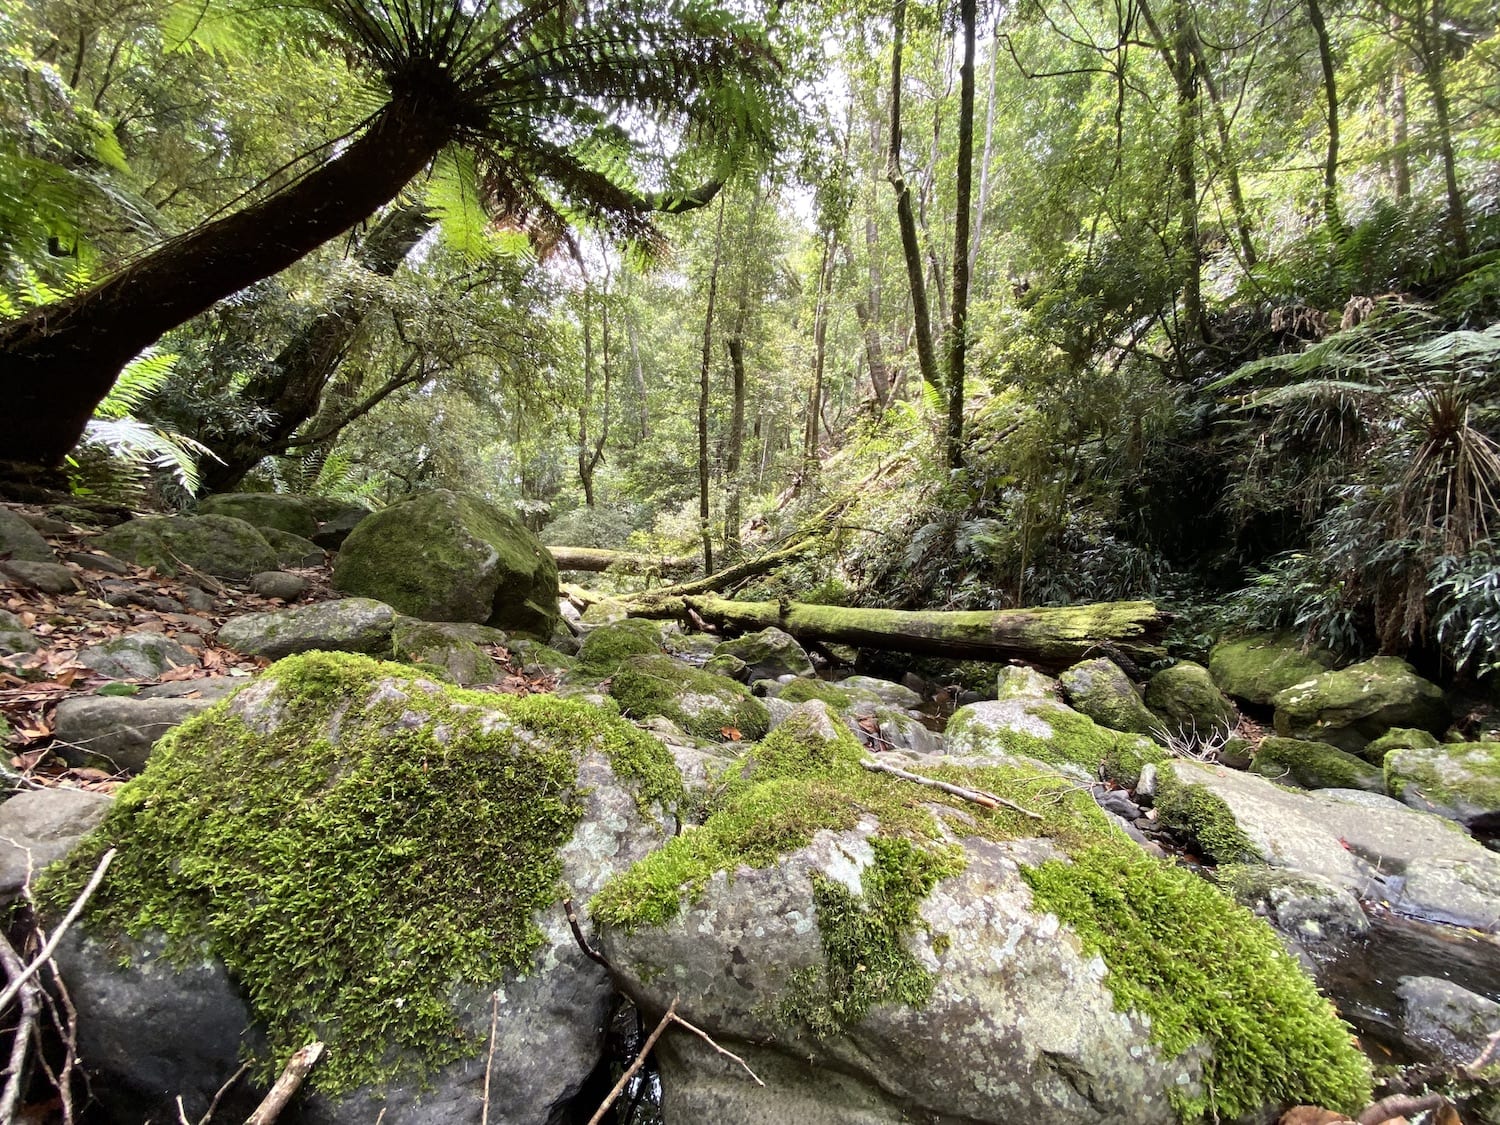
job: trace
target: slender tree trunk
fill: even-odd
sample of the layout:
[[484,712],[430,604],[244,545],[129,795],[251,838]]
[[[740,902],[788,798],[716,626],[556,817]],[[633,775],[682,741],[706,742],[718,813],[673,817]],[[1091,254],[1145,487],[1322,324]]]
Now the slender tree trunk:
[[[294,443],[294,436],[319,410],[325,391],[343,361],[373,301],[367,294],[346,293],[297,331],[266,368],[254,374],[238,396],[246,405],[258,408],[269,419],[255,434],[207,435],[205,442],[219,460],[206,459],[200,474],[206,490],[213,492],[231,491],[262,458],[283,453]],[[433,225],[424,206],[413,204],[388,211],[369,233],[360,248],[357,261],[362,268],[379,277],[392,277],[413,247]]]
[[942,389],[933,341],[922,259],[911,192],[902,172],[901,155],[901,116],[902,64],[906,0],[895,0],[893,20],[892,75],[887,177],[896,195],[898,223],[913,307],[913,327],[920,371],[924,380],[938,391]]
[[697,421],[700,535],[703,549],[704,570],[707,575],[713,573],[713,538],[710,520],[709,408],[711,385],[712,341],[719,271],[721,259],[725,204],[721,196],[714,243],[714,249],[709,281],[701,357]]
[[877,170],[871,177],[871,192],[864,222],[864,238],[867,257],[867,298],[865,302],[855,301],[855,312],[861,326],[877,411],[882,413],[890,401],[890,373],[884,356],[881,335],[882,292],[883,284],[880,256],[879,228],[875,216],[874,186],[878,176],[878,167],[883,157],[880,134],[881,121],[873,106],[869,119],[871,151]]
[[598,466],[603,462],[610,421],[610,402],[612,375],[610,356],[611,347],[608,304],[608,275],[606,271],[605,288],[600,302],[601,348],[599,367],[602,371],[601,418],[598,434],[591,441],[589,435],[589,416],[593,408],[596,379],[592,336],[591,283],[585,278],[583,329],[584,392],[579,409],[579,440],[577,458],[578,470],[587,508],[592,509],[596,506],[594,480]]
[[732,402],[729,439],[726,463],[727,488],[724,537],[726,557],[732,558],[739,554],[741,546],[740,528],[742,521],[742,482],[741,478],[745,430],[746,378],[742,337],[738,335],[726,341],[732,376]]
[[1250,218],[1244,198],[1228,115],[1224,107],[1220,92],[1204,55],[1200,38],[1194,33],[1190,39],[1195,65],[1208,95],[1219,143],[1219,165],[1224,174],[1229,200],[1243,259],[1247,268],[1257,265],[1258,257],[1253,240]]
[[631,373],[639,403],[638,416],[638,427],[639,439],[643,442],[650,438],[649,410],[646,383],[639,349],[636,319],[633,311],[627,310],[625,321],[625,328],[630,355]]
[[960,0],[960,17],[964,42],[964,53],[960,71],[960,108],[959,112],[954,235],[952,308],[948,353],[948,412],[946,440],[947,462],[950,469],[961,468],[963,463],[962,438],[966,375],[968,293],[970,280],[969,245],[973,156],[973,125],[975,94],[976,0]]
[[1401,59],[1396,59],[1391,78],[1391,105],[1390,112],[1392,132],[1392,186],[1397,201],[1405,201],[1411,197],[1411,178],[1405,78]]
[[1332,46],[1319,0],[1306,0],[1309,18],[1316,35],[1323,78],[1326,107],[1328,138],[1324,170],[1323,206],[1326,225],[1335,242],[1342,241],[1346,234],[1338,199],[1337,173],[1340,143],[1340,125],[1337,81]]
[[829,292],[836,235],[833,230],[824,231],[814,315],[814,357],[813,380],[809,398],[809,407],[804,431],[803,470],[804,476],[810,476],[816,469],[820,430],[820,420],[824,390],[824,376],[826,361],[826,338],[829,303]]
[[0,451],[13,462],[56,466],[77,441],[93,411],[128,362],[165,333],[224,298],[283,269],[378,210],[427,165],[452,136],[452,125],[418,105],[389,102],[366,131],[336,157],[269,197],[172,240],[79,295],[42,308],[0,329],[0,399],[6,406],[0,428]]
[[999,19],[997,15],[994,33],[992,37],[987,98],[985,134],[980,169],[980,183],[969,250],[969,268],[971,279],[977,268],[984,218],[988,201],[996,102],[996,88],[999,46]]
[[1431,24],[1424,17],[1415,28],[1417,47],[1423,66],[1423,77],[1428,89],[1438,130],[1438,142],[1444,177],[1450,235],[1460,256],[1468,256],[1469,250],[1465,202],[1458,182],[1455,151],[1453,145],[1450,101],[1446,85],[1444,46],[1442,41],[1444,14],[1441,0],[1433,0]]

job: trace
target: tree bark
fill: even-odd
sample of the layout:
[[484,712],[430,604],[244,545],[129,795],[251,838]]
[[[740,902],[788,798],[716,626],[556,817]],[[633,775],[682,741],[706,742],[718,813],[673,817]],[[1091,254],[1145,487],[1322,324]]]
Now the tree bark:
[[453,135],[451,123],[417,105],[395,100],[379,112],[368,129],[337,156],[257,203],[180,236],[76,296],[40,308],[0,329],[0,400],[7,404],[0,430],[0,448],[11,461],[48,466],[58,465],[81,435],[93,411],[128,362],[167,331],[249,285],[283,269],[378,210],[427,165]]
[[[1190,40],[1197,71],[1209,96],[1209,101],[1219,142],[1219,165],[1224,174],[1232,213],[1243,259],[1247,268],[1257,265],[1258,257],[1253,240],[1250,218],[1244,198],[1228,115],[1225,110],[1218,86],[1214,79],[1203,52],[1201,38],[1194,32]],[[1317,0],[1308,0],[1315,5]]]
[[948,351],[948,411],[946,440],[947,462],[950,469],[961,468],[963,463],[962,441],[966,375],[968,296],[970,278],[969,246],[973,154],[973,125],[975,96],[976,0],[960,0],[960,16],[964,41],[963,61],[960,67],[960,107],[959,111],[954,234],[952,312]]
[[665,574],[689,573],[697,567],[699,560],[692,556],[659,556],[592,548],[548,546],[548,550],[560,570],[596,573],[613,570],[636,574],[658,573]]
[[697,421],[700,535],[703,551],[703,562],[705,574],[713,572],[713,539],[710,521],[710,473],[708,432],[713,328],[721,254],[725,206],[721,197],[714,243],[713,257],[710,274],[701,355]]
[[813,380],[809,395],[808,410],[804,433],[802,468],[804,479],[816,471],[826,358],[826,341],[829,304],[829,294],[836,234],[832,229],[823,232],[822,245],[814,313],[814,351]]
[[726,342],[732,376],[732,400],[729,438],[726,462],[726,488],[724,541],[727,555],[733,557],[738,554],[741,546],[740,526],[742,519],[742,469],[745,423],[746,385],[743,340],[737,335]]
[[1159,643],[1169,618],[1149,602],[1122,602],[1051,608],[961,612],[920,612],[836,607],[787,602],[739,602],[717,596],[642,598],[632,603],[631,612],[641,617],[681,617],[692,611],[711,624],[739,631],[757,631],[774,625],[802,641],[824,641],[958,659],[1021,660],[1057,671],[1095,654],[1117,654],[1143,666],[1162,659],[1166,653]]
[[1319,0],[1306,0],[1310,22],[1316,35],[1325,93],[1328,133],[1324,172],[1323,206],[1327,228],[1336,242],[1342,241],[1346,233],[1338,201],[1337,174],[1340,143],[1340,128],[1337,80],[1331,42]]
[[1430,24],[1424,16],[1414,27],[1417,50],[1423,65],[1423,77],[1428,89],[1438,130],[1439,150],[1443,169],[1447,207],[1447,218],[1453,243],[1460,256],[1467,257],[1469,250],[1465,202],[1457,179],[1456,156],[1453,144],[1450,101],[1446,84],[1446,64],[1443,23],[1442,0],[1433,0]]

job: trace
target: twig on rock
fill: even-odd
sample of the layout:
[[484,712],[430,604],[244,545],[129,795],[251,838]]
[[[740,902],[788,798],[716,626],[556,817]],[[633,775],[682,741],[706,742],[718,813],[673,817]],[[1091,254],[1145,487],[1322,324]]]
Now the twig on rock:
[[270,1091],[246,1121],[245,1125],[267,1125],[275,1119],[300,1087],[310,1071],[320,1058],[325,1048],[321,1041],[313,1041],[292,1054]]
[[104,874],[117,853],[112,847],[101,858],[93,874],[80,894],[73,903],[50,938],[33,960],[0,994],[0,1011],[4,1010],[21,990],[25,983],[45,964],[49,963],[56,948],[68,928],[77,918],[83,907],[102,881]]
[[642,1046],[633,1062],[621,1076],[605,1100],[589,1120],[587,1125],[599,1125],[606,1113],[626,1087],[631,1079],[640,1071],[656,1042],[673,1021],[679,998],[675,997],[670,1006]]
[[486,1064],[483,1087],[483,1102],[481,1120],[481,1125],[487,1125],[490,1106],[490,1096],[491,1076],[497,1031],[499,994],[498,988],[492,995],[492,1015],[489,1039],[489,1046]]
[[1363,1111],[1356,1120],[1359,1125],[1376,1125],[1449,1104],[1448,1099],[1440,1094],[1431,1093],[1422,1095],[1397,1094],[1377,1101]]
[[565,914],[576,942],[582,952],[589,958],[602,966],[613,974],[613,968],[605,957],[590,946],[583,933],[576,913],[571,898],[565,898],[562,902]]
[[19,992],[21,1012],[19,1022],[14,1031],[4,1088],[0,1093],[0,1122],[13,1123],[25,1083],[30,1045],[37,1033],[40,1008],[39,986],[28,983],[30,973],[19,955],[4,936],[0,934],[0,961],[15,990]]
[[676,1014],[672,1012],[672,1021],[698,1036],[710,1047],[715,1051],[739,1064],[759,1086],[764,1087],[764,1083],[747,1064],[744,1059],[722,1047],[705,1032]]
[[1481,1069],[1494,1059],[1497,1051],[1500,1047],[1500,1029],[1487,1036],[1486,1045],[1475,1059],[1464,1065],[1463,1070],[1470,1072],[1474,1072]]
[[[204,1114],[199,1119],[197,1125],[206,1125],[210,1122],[223,1098],[232,1087],[249,1071],[251,1064],[247,1062],[241,1065],[218,1089],[211,1100]],[[179,1096],[179,1110],[181,1107],[181,1101]]]
[[999,796],[983,791],[955,785],[909,772],[882,762],[863,760],[861,766],[872,772],[883,773],[911,783],[935,789],[986,808],[1004,807],[1036,820],[1044,819],[1041,814]]

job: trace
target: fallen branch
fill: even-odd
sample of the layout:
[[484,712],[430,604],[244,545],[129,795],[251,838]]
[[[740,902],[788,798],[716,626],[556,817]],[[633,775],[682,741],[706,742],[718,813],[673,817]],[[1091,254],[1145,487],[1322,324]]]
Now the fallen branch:
[[548,545],[547,549],[560,570],[598,573],[607,571],[649,575],[663,575],[677,573],[691,573],[698,565],[697,556],[664,556],[591,548]]
[[613,973],[613,968],[605,957],[590,946],[583,934],[571,898],[565,898],[562,903],[566,916],[576,943],[584,954],[589,958]]
[[1451,1104],[1447,1098],[1440,1094],[1431,1093],[1422,1095],[1399,1094],[1384,1098],[1374,1103],[1362,1112],[1356,1120],[1358,1125],[1379,1125],[1397,1119],[1403,1119],[1413,1114]]
[[4,1088],[0,1095],[0,1122],[10,1123],[16,1120],[16,1111],[25,1086],[29,1050],[32,1041],[37,1035],[40,1009],[39,986],[27,983],[32,971],[27,969],[19,955],[4,936],[0,934],[0,961],[14,988],[19,992],[21,1012],[19,1022],[14,1030]]
[[205,1112],[199,1119],[197,1125],[208,1125],[217,1110],[220,1103],[229,1090],[250,1070],[251,1066],[250,1062],[244,1062],[215,1093]]
[[749,578],[758,576],[808,552],[821,541],[821,535],[813,535],[801,539],[791,545],[740,562],[703,578],[660,588],[652,593],[650,597],[681,597],[722,591]]
[[716,1052],[738,1063],[758,1085],[764,1087],[765,1083],[761,1080],[741,1057],[725,1049],[712,1039],[707,1033],[685,1020],[679,1015],[670,1013],[674,1022],[701,1038],[706,1044]]
[[483,1091],[483,1102],[481,1120],[481,1125],[487,1125],[490,1106],[491,1077],[497,1032],[498,1019],[499,989],[492,993],[492,1014],[489,1041],[489,1045],[484,1078]]
[[985,791],[967,788],[909,772],[885,763],[871,760],[862,760],[860,764],[868,771],[886,774],[911,783],[935,789],[986,808],[1005,807],[1033,819],[1042,820],[1042,815],[1011,801]]
[[[87,901],[98,888],[110,864],[118,852],[111,847],[101,858],[87,884],[66,913],[51,937],[32,961],[0,994],[0,1012],[7,1007],[25,983],[45,964],[49,963],[56,948],[69,927],[78,917]],[[0,1116],[0,1121],[8,1120]]]
[[270,1091],[246,1121],[245,1125],[266,1125],[275,1120],[302,1084],[308,1074],[324,1052],[325,1046],[321,1041],[314,1041],[294,1052]]
[[618,1098],[630,1081],[642,1068],[653,1047],[674,1019],[678,998],[674,997],[671,1005],[648,1037],[630,1066],[621,1076],[605,1100],[589,1120],[587,1125],[599,1125],[608,1110]]

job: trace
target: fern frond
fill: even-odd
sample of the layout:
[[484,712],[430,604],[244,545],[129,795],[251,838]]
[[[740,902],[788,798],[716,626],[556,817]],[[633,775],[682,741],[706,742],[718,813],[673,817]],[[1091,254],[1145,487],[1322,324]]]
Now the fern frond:
[[157,352],[153,347],[144,352],[127,366],[107,395],[95,409],[95,418],[101,420],[123,420],[136,413],[143,404],[165,384],[179,358],[178,354]]

